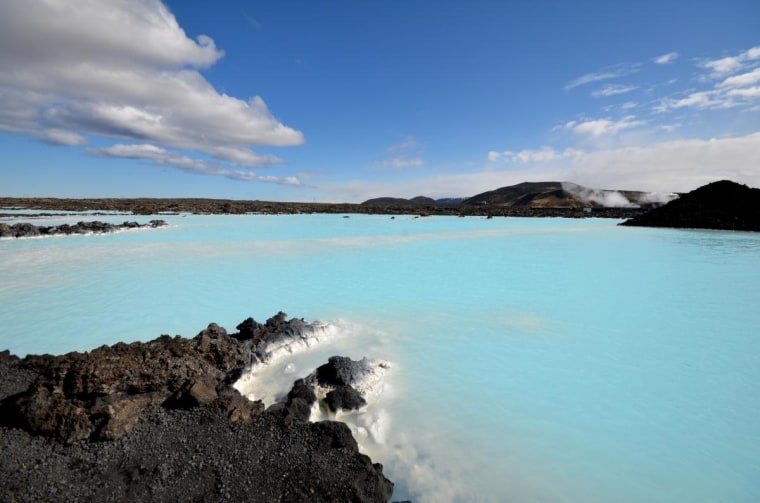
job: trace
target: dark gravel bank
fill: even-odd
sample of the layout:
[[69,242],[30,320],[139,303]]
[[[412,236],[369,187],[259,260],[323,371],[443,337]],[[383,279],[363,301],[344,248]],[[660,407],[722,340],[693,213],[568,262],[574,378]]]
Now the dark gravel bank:
[[[383,468],[361,453],[347,425],[333,421],[310,422],[294,413],[296,399],[264,411],[260,403],[247,401],[230,386],[245,361],[255,357],[256,345],[242,333],[228,335],[224,329],[213,324],[192,339],[161,337],[153,341],[100,347],[88,353],[72,353],[60,356],[29,356],[21,360],[3,351],[0,359],[0,501],[243,501],[280,502],[323,501],[388,502],[394,485],[383,475]],[[284,333],[300,334],[311,329],[303,320],[287,320],[282,312],[264,324],[256,324],[261,342]]]

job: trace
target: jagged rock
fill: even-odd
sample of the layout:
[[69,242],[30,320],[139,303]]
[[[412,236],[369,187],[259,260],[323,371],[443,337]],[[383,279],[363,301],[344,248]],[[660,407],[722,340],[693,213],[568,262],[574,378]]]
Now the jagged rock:
[[321,449],[326,450],[332,448],[346,449],[351,452],[358,453],[358,445],[351,433],[350,429],[345,423],[334,421],[320,421],[309,425],[311,430],[316,433],[319,439],[319,445]]
[[113,232],[120,229],[128,229],[148,227],[155,228],[168,225],[164,220],[152,220],[147,224],[142,225],[136,222],[125,222],[119,225],[116,225],[99,221],[93,221],[89,222],[81,221],[73,225],[63,224],[56,226],[36,226],[30,223],[16,223],[12,227],[6,224],[0,224],[0,237],[31,237],[64,234],[68,235],[73,234],[100,234]]
[[209,405],[218,398],[216,388],[217,380],[210,376],[199,376],[188,380],[176,391],[167,399],[164,405],[175,408],[187,408],[196,407],[202,405]]
[[[57,437],[69,443],[88,438],[116,438],[128,432],[142,409],[151,404],[165,402],[174,407],[192,407],[211,404],[218,398],[217,387],[229,387],[228,374],[249,365],[252,356],[249,348],[228,336],[222,327],[212,324],[192,339],[164,336],[145,343],[118,343],[112,346],[103,346],[88,353],[70,353],[59,357],[41,356],[25,358],[20,364],[41,370],[39,376],[26,392],[3,401],[3,409],[8,412],[8,421],[29,431]],[[232,407],[238,420],[246,421],[252,410]]]
[[252,349],[260,362],[267,362],[282,352],[290,353],[297,347],[307,347],[316,342],[322,337],[330,334],[331,328],[328,324],[316,322],[310,323],[298,318],[287,319],[287,313],[281,312],[268,319],[265,324],[258,323],[252,318],[247,319],[237,326],[238,332],[230,336],[242,341],[250,341]]
[[291,390],[288,394],[288,399],[300,398],[306,401],[310,405],[314,403],[317,399],[313,386],[309,384],[303,379],[299,379],[294,382],[293,388]]
[[328,359],[328,363],[317,368],[315,372],[306,378],[306,382],[325,388],[332,389],[347,385],[359,392],[362,396],[369,392],[377,392],[382,384],[382,379],[389,364],[385,361],[365,358],[356,361],[344,356],[333,356]]
[[332,411],[336,412],[341,409],[348,410],[354,410],[367,405],[367,403],[360,393],[352,387],[348,385],[342,385],[327,393],[325,397],[325,402]]
[[[233,387],[233,378],[256,357],[250,340],[242,341],[229,336],[223,328],[212,323],[192,339],[164,336],[148,342],[103,346],[92,351],[59,356],[31,355],[19,360],[7,352],[0,352],[0,445],[12,456],[8,462],[0,461],[0,499],[19,500],[25,484],[38,483],[37,472],[45,483],[73,477],[75,483],[43,485],[29,500],[101,500],[127,494],[134,499],[179,499],[190,494],[197,500],[230,499],[230,488],[236,499],[249,499],[251,487],[265,501],[389,501],[393,485],[382,473],[383,468],[360,453],[347,425],[333,422],[308,423],[316,394],[310,382],[296,380],[286,402],[270,407],[265,414],[262,402],[250,402]],[[267,337],[280,338],[276,327],[285,328],[293,338],[298,328],[310,326],[301,320],[294,325],[278,314],[269,325]],[[47,435],[65,444],[23,440],[31,438],[12,428],[21,428],[33,435]],[[31,444],[36,451],[28,458],[46,461],[24,461]],[[240,458],[245,459],[243,474],[229,468],[240,466]],[[103,490],[89,492],[86,480]],[[223,488],[214,481],[224,478]],[[181,483],[168,482],[179,476]]]
[[253,401],[249,400],[240,394],[237,390],[230,386],[225,386],[218,394],[218,398],[211,403],[212,408],[219,410],[225,413],[231,423],[251,424],[255,418],[261,415],[264,411],[264,404],[260,401]]
[[267,409],[267,413],[280,417],[288,423],[297,422],[305,423],[309,421],[313,404],[318,400],[312,385],[306,383],[302,378],[295,382],[293,387],[287,396],[287,401],[283,403],[278,403],[271,406]]

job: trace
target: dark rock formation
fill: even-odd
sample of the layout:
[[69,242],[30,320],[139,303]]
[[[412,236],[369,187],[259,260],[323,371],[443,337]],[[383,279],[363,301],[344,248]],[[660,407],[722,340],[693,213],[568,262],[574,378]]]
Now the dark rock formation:
[[[5,352],[0,353],[0,492],[0,500],[29,501],[92,500],[188,500],[329,501],[389,501],[394,485],[382,475],[382,467],[361,454],[346,424],[331,422],[307,423],[311,406],[317,399],[311,384],[299,380],[278,413],[263,413],[263,404],[246,400],[230,384],[255,357],[251,339],[231,338],[222,327],[212,324],[192,339],[164,336],[149,342],[104,346],[87,353],[29,356],[20,360]],[[282,313],[264,324],[248,323],[251,327],[285,327],[295,331]],[[52,437],[53,441],[41,441],[42,436]]]
[[166,402],[172,406],[185,408],[218,401],[221,408],[227,409],[235,402],[238,407],[246,405],[246,411],[230,412],[230,417],[238,418],[252,416],[260,406],[235,399],[236,391],[225,381],[229,373],[250,364],[250,351],[214,323],[192,339],[164,336],[146,343],[118,344],[100,347],[88,353],[71,353],[56,357],[30,357],[19,362],[20,367],[38,370],[39,375],[29,389],[2,402],[3,421],[8,425],[19,427],[31,432],[55,437],[69,443],[85,439],[113,439],[127,434],[136,423],[145,408]]
[[168,225],[165,221],[155,219],[146,224],[142,224],[132,221],[126,221],[121,224],[116,225],[97,221],[85,222],[83,221],[73,225],[65,224],[54,226],[36,226],[30,223],[18,223],[11,226],[7,224],[0,223],[0,237],[16,237],[14,238],[26,237],[49,236],[62,234],[66,235],[75,234],[100,234],[113,232],[118,230],[129,229],[142,228],[146,227],[155,228]]
[[344,356],[333,356],[328,359],[328,363],[321,366],[316,369],[315,373],[307,378],[307,382],[314,382],[323,387],[336,387],[348,385],[351,386],[362,381],[368,376],[374,374],[374,366],[371,361],[366,358],[356,361]]
[[341,409],[352,410],[360,408],[366,405],[365,393],[369,390],[378,391],[385,370],[388,366],[388,362],[372,360],[365,358],[356,361],[344,356],[331,356],[327,363],[319,367],[311,374],[304,379],[296,381],[290,395],[296,396],[300,394],[302,389],[306,387],[311,391],[315,387],[325,393],[324,402],[331,411],[336,412]]
[[622,223],[621,225],[632,226],[711,229],[750,231],[760,231],[760,189],[752,188],[730,181],[725,180],[708,184],[662,206]]
[[341,409],[352,410],[365,406],[367,403],[360,393],[352,387],[348,385],[343,385],[327,393],[325,398],[325,402],[332,411],[336,412]]
[[[381,199],[371,204],[282,202],[206,199],[67,199],[45,198],[0,198],[0,207],[37,209],[43,211],[38,216],[45,216],[44,210],[73,211],[99,210],[125,212],[144,215],[186,212],[201,214],[243,214],[247,213],[268,214],[379,214],[396,215],[419,214],[422,209],[429,215],[494,216],[586,218],[590,217],[617,218],[629,218],[646,211],[638,208],[594,208],[591,213],[575,207],[545,207],[490,205],[462,205],[463,198],[452,198],[437,201],[433,204],[399,198]],[[629,192],[622,193],[631,199]],[[0,216],[18,216],[13,214],[4,215]]]

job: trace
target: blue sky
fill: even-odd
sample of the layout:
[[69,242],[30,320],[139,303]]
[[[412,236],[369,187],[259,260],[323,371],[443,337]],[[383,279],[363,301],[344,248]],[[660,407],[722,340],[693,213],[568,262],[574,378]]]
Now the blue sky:
[[211,197],[270,200],[356,202],[381,195],[446,197],[465,196],[524,181],[569,181],[592,187],[666,192],[690,190],[713,180],[727,178],[760,187],[760,3],[755,0],[699,1],[434,1],[349,2],[343,1],[212,2],[188,0],[0,0],[0,194],[10,196],[105,197]]

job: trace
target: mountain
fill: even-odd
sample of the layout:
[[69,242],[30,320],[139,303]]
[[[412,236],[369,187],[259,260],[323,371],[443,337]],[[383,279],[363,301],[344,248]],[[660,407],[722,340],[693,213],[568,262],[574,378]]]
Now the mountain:
[[760,231],[760,189],[752,188],[727,180],[723,180],[708,184],[684,195],[677,199],[621,224],[631,226],[714,229],[752,231]]
[[390,197],[380,197],[367,200],[360,204],[364,206],[391,207],[409,207],[418,206],[422,207],[426,206],[437,205],[437,200],[423,196],[417,196],[417,197],[410,199]]
[[463,201],[462,205],[484,205],[500,207],[562,208],[597,207],[652,207],[672,199],[676,195],[666,194],[657,194],[635,191],[622,191],[590,188],[568,182],[524,182],[516,185],[504,187],[479,194]]
[[499,208],[511,207],[526,208],[572,208],[595,207],[620,207],[624,208],[643,207],[653,207],[677,197],[671,194],[662,195],[635,191],[625,191],[594,189],[568,182],[553,182],[526,182],[481,193],[468,198],[451,198],[436,200],[421,196],[409,199],[386,197],[371,199],[361,204],[367,206],[406,207],[440,205],[485,206]]
[[517,206],[546,207],[578,207],[589,206],[586,202],[565,191],[561,182],[524,182],[516,185],[504,187],[476,195],[463,201],[462,205]]

